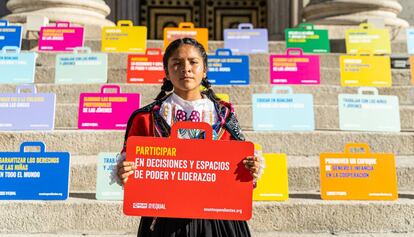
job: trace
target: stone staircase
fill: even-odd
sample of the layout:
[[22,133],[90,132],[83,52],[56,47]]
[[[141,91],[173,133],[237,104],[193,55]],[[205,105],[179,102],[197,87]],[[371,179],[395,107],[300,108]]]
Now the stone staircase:
[[[394,236],[414,236],[414,86],[410,85],[410,70],[392,70],[393,78],[393,86],[389,88],[379,88],[379,94],[399,96],[402,133],[366,132],[351,132],[339,131],[337,97],[339,93],[356,93],[358,88],[345,88],[340,86],[339,65],[339,53],[321,56],[321,86],[293,86],[294,93],[310,93],[314,95],[316,132],[252,132],[251,93],[270,93],[268,54],[250,55],[250,86],[214,86],[216,92],[229,94],[247,139],[261,144],[265,153],[286,153],[288,157],[290,199],[285,202],[255,202],[253,217],[249,222],[254,237],[325,237],[334,235],[343,237]],[[47,202],[41,201],[0,201],[0,236],[100,236],[135,236],[140,218],[123,216],[121,201],[96,201],[95,196],[96,168],[97,160],[96,155],[100,152],[116,152],[120,150],[123,140],[124,131],[97,131],[77,129],[77,119],[79,96],[80,92],[98,92],[101,85],[96,84],[78,85],[62,85],[54,84],[54,64],[56,53],[39,53],[35,81],[38,92],[54,92],[57,96],[55,131],[33,132],[0,132],[0,151],[16,151],[23,141],[44,141],[48,151],[69,151],[71,155],[71,173],[70,198],[66,201]],[[324,201],[319,198],[319,153],[324,152],[343,152],[344,145],[351,142],[361,142],[370,144],[372,152],[393,152],[396,158],[399,192],[399,199],[395,201]],[[139,92],[142,96],[142,105],[149,104],[160,90],[160,85],[144,85],[126,84],[126,70],[127,54],[109,54],[108,83],[120,84],[123,92]],[[286,45],[282,42],[271,42],[269,47],[272,53],[284,53]],[[393,53],[405,53],[405,43],[393,43]],[[94,51],[100,51],[100,41],[87,41],[87,45]],[[0,85],[0,92],[15,92],[15,85]],[[223,47],[223,42],[213,42],[209,44],[211,54],[215,49]],[[162,47],[162,41],[149,41],[148,47]],[[338,43],[336,52],[341,52],[341,47]]]

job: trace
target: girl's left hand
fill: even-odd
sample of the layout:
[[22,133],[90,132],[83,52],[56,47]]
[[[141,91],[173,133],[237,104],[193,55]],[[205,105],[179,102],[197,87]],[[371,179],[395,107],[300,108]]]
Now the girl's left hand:
[[248,156],[250,157],[246,157],[243,161],[244,166],[245,164],[246,170],[247,168],[255,179],[259,178],[258,177],[258,175],[260,164],[260,159],[258,157],[254,156]]

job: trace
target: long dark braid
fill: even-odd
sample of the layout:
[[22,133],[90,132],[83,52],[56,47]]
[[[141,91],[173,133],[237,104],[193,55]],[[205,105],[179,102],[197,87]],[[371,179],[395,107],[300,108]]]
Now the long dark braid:
[[169,92],[173,91],[173,85],[171,81],[166,78],[163,79],[163,84],[161,88],[161,92],[159,93],[155,99],[155,100],[159,100],[165,97]]
[[205,78],[202,79],[201,85],[207,89],[201,93],[205,95],[211,100],[215,101],[219,102],[221,99],[217,97],[217,96],[213,90],[211,86],[211,84],[208,80],[206,76]]
[[[208,65],[207,54],[203,46],[199,42],[194,39],[190,38],[183,38],[172,41],[168,46],[165,51],[163,58],[163,62],[164,70],[167,75],[168,71],[168,60],[172,55],[180,46],[185,45],[191,45],[197,48],[203,60],[204,66],[206,71],[208,71]],[[211,83],[207,79],[207,77],[202,79],[201,85],[207,89],[201,93],[205,94],[210,100],[221,101],[216,95],[211,87]],[[161,91],[154,100],[159,100],[165,97],[168,93],[173,91],[173,85],[169,79],[168,81],[165,77],[161,89]]]

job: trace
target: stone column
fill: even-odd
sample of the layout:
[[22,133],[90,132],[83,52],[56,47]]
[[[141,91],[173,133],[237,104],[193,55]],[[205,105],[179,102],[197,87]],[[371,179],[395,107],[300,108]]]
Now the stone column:
[[115,24],[105,18],[110,14],[110,9],[103,0],[9,0],[7,3],[7,7],[12,13],[4,17],[4,18],[9,20],[10,22],[25,23],[27,15],[39,15],[49,17],[50,22],[63,21],[68,21],[76,25],[84,25],[87,31],[85,31],[87,38],[100,38],[100,30],[102,26],[111,26]]
[[386,27],[390,28],[393,38],[403,38],[405,34],[403,29],[409,26],[408,22],[402,19],[398,18],[398,14],[402,11],[402,7],[398,0],[311,0],[305,8],[302,15],[305,20],[316,25],[320,28],[326,28],[330,30],[330,38],[332,39],[345,38],[345,29],[349,28],[353,28],[357,25],[370,19],[383,19]]

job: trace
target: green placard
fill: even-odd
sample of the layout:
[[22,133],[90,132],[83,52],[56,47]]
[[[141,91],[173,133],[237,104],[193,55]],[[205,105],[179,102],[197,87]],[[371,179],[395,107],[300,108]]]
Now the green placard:
[[96,195],[96,199],[101,200],[123,200],[123,187],[116,183],[111,180],[111,173],[113,168],[116,164],[116,159],[117,153],[99,153],[98,156],[97,174]]
[[330,45],[328,35],[328,30],[322,29],[314,29],[314,24],[304,23],[295,28],[287,29],[285,31],[286,44],[286,48],[300,48],[306,53],[330,53]]

